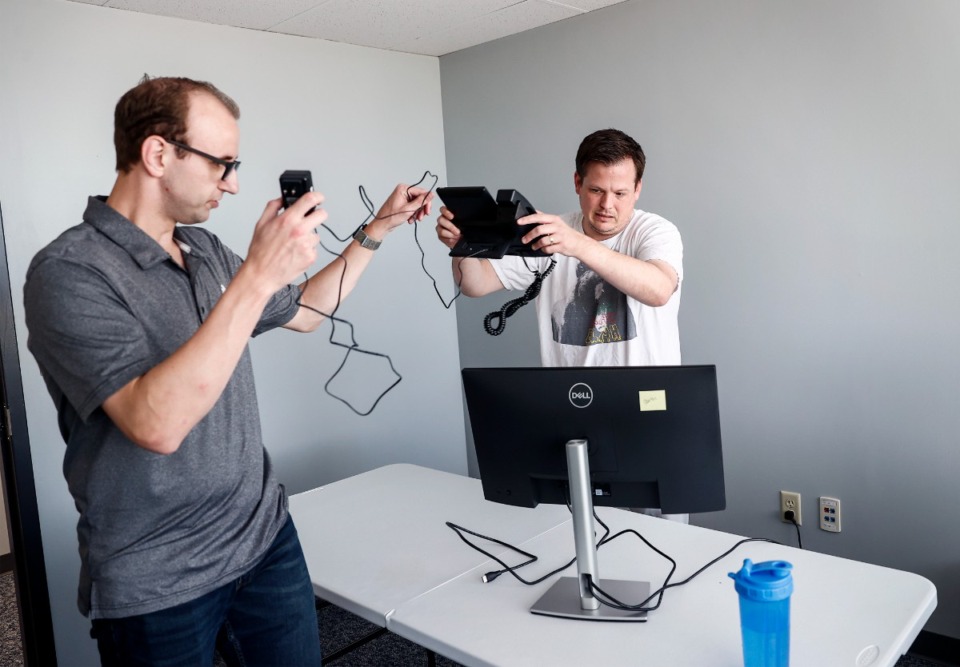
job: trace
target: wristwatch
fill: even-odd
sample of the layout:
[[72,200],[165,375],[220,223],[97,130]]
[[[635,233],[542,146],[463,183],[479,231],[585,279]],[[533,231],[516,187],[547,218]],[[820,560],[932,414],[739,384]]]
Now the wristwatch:
[[375,240],[369,237],[364,231],[367,225],[362,225],[354,234],[353,238],[359,242],[362,247],[369,249],[373,251],[379,248],[381,244],[381,241]]

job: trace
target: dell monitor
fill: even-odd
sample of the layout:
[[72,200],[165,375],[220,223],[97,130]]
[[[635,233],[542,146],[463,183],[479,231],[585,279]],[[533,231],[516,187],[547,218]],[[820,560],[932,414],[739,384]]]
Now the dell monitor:
[[601,606],[591,591],[591,581],[620,601],[646,599],[647,582],[599,582],[594,541],[593,506],[660,508],[665,513],[696,513],[725,509],[725,497],[716,373],[715,366],[694,366],[551,368],[473,368],[461,370],[484,497],[495,502],[534,508],[540,503],[571,505],[579,576],[562,578],[531,611],[537,613],[595,620],[643,621],[647,614]]

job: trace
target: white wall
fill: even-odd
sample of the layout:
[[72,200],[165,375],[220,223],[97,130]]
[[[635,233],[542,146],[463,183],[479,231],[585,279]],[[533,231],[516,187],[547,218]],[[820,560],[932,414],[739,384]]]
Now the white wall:
[[[24,387],[57,648],[62,665],[96,664],[95,648],[75,604],[79,563],[75,533],[76,514],[60,470],[64,446],[57,430],[55,412],[26,344],[21,301],[23,279],[31,256],[64,229],[79,222],[88,194],[106,194],[113,183],[112,116],[115,101],[143,75],[182,75],[212,81],[237,100],[241,108],[241,192],[216,210],[208,226],[242,255],[266,200],[278,196],[277,176],[285,169],[312,169],[316,186],[327,195],[329,223],[342,238],[367,216],[356,190],[361,183],[378,203],[398,181],[415,182],[427,169],[445,178],[438,59],[156,17],[56,0],[0,0],[0,183]],[[366,349],[389,354],[403,380],[367,418],[359,417],[323,392],[323,386],[339,365],[344,350],[328,345],[329,327],[307,336],[278,331],[252,343],[266,444],[290,493],[392,462],[407,461],[453,472],[466,472],[455,315],[442,307],[421,267],[411,228],[401,228],[386,240],[360,285],[339,313],[355,325],[357,342]],[[361,364],[342,373],[364,409],[383,388],[382,369]],[[443,248],[426,243],[432,265],[448,295],[453,289]],[[420,238],[429,242],[432,222],[420,228]]]
[[[779,489],[799,491],[804,499],[804,547],[920,573],[938,585],[939,606],[926,629],[960,638],[960,535],[954,510],[960,455],[960,260],[960,4],[952,0],[798,0],[635,0],[440,58],[449,183],[519,189],[540,209],[559,213],[578,207],[572,184],[575,151],[583,135],[603,127],[623,128],[642,144],[649,160],[639,207],[662,214],[680,227],[686,248],[681,330],[684,362],[718,365],[729,509],[693,519],[706,526],[796,543],[792,528],[777,519]],[[488,338],[479,326],[483,315],[510,295],[502,294],[458,304],[463,365],[538,365],[532,313],[517,313],[501,338]],[[843,533],[829,534],[816,529],[818,495],[838,496],[844,505]]]

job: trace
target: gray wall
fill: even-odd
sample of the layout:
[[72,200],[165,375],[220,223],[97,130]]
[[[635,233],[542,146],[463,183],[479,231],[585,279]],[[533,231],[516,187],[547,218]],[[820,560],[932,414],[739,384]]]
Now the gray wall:
[[[235,98],[241,106],[241,193],[226,199],[207,224],[242,255],[266,201],[279,195],[278,176],[285,169],[312,169],[317,188],[327,194],[328,223],[343,237],[367,216],[356,190],[361,183],[377,203],[400,181],[415,182],[426,169],[445,174],[438,59],[154,17],[76,3],[48,0],[0,0],[0,184],[28,419],[57,648],[62,665],[97,664],[95,650],[75,603],[79,563],[75,533],[77,516],[61,473],[64,446],[57,430],[54,410],[26,344],[21,299],[23,279],[31,255],[66,227],[78,223],[88,194],[106,193],[113,183],[112,114],[115,101],[145,73],[182,75],[211,80]],[[330,347],[328,326],[309,336],[277,331],[252,343],[266,444],[290,493],[392,462],[405,461],[453,472],[466,472],[455,315],[442,307],[422,269],[411,229],[404,227],[387,239],[360,285],[339,313],[354,324],[360,346],[390,355],[403,380],[367,418],[359,417],[322,391],[343,357],[343,349]],[[357,403],[367,407],[392,374],[354,353],[342,376]],[[442,246],[427,244],[448,299],[453,285]],[[421,239],[429,239],[432,222],[420,228]]]
[[[793,528],[777,520],[779,489],[802,492],[805,548],[921,573],[938,586],[939,606],[926,629],[960,638],[960,532],[954,508],[960,456],[960,260],[960,4],[952,0],[802,0],[638,0],[440,58],[449,183],[519,188],[539,209],[561,213],[578,207],[572,184],[573,158],[580,139],[594,129],[613,126],[631,133],[644,147],[649,161],[639,207],[660,213],[680,226],[686,249],[681,331],[684,362],[718,365],[728,498],[727,511],[695,517],[696,524],[796,543]],[[487,337],[480,325],[483,315],[508,297],[504,293],[457,307],[463,365],[538,365],[533,313],[517,314],[499,339]],[[819,495],[838,496],[843,504],[843,533],[833,535],[818,530],[816,502]]]

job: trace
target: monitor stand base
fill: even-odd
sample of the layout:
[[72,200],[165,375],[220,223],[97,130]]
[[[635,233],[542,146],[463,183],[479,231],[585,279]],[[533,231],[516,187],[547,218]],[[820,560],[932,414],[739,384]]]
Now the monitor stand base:
[[[646,622],[647,611],[626,611],[603,605],[595,610],[582,610],[578,581],[577,577],[561,577],[529,610],[536,614],[584,620],[629,622]],[[650,596],[650,583],[644,582],[604,579],[600,585],[606,593],[625,605],[638,604]]]

